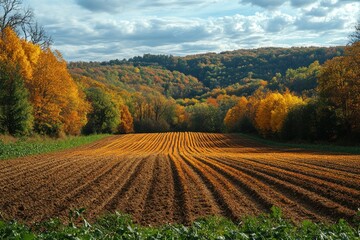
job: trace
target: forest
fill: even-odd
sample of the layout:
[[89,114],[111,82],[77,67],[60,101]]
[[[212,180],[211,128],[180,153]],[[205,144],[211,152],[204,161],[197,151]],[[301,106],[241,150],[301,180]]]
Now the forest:
[[47,37],[41,27],[35,32],[33,27],[28,30],[31,34],[22,34],[18,23],[12,23],[11,19],[1,26],[0,43],[0,134],[19,136],[30,136],[35,134],[59,137],[71,135],[107,133],[120,134],[138,132],[194,131],[203,132],[239,132],[257,134],[264,137],[286,140],[321,141],[360,140],[360,88],[359,84],[360,70],[360,57],[359,28],[356,27],[353,37],[347,46],[323,48],[319,47],[266,48],[194,55],[182,57],[146,54],[128,59],[99,62],[73,62],[67,63],[59,52],[51,48],[51,38]]

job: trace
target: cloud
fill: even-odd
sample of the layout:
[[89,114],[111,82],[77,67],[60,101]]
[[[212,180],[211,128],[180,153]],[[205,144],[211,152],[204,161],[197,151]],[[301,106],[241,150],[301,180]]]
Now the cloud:
[[130,9],[133,10],[137,10],[141,11],[144,9],[155,8],[160,9],[166,7],[166,8],[171,7],[178,7],[187,8],[194,5],[202,5],[211,4],[217,1],[195,0],[166,0],[168,1],[162,0],[139,0],[135,1],[115,0],[75,0],[78,5],[90,11],[95,12],[104,12],[112,14],[125,11]]
[[268,21],[265,29],[269,32],[278,32],[282,30],[288,25],[289,25],[290,21],[289,17],[281,16],[276,16]]
[[284,1],[282,0],[241,0],[240,3],[249,3],[253,5],[258,6],[265,8],[269,8],[270,9],[278,7],[284,4]]
[[[54,40],[54,48],[60,50],[67,60],[88,60],[97,61],[127,58],[146,53],[182,55],[210,52],[220,52],[243,48],[253,48],[271,46],[296,46],[346,44],[348,40],[347,36],[352,32],[360,10],[360,2],[353,0],[316,0],[312,3],[308,0],[213,0],[139,0],[135,1],[115,0],[64,0],[58,5],[51,4],[46,0],[26,0],[30,6],[36,6],[36,14]],[[62,11],[58,11],[59,5]]]
[[318,8],[313,8],[309,11],[306,12],[306,15],[309,16],[320,17],[324,17],[331,12],[329,9],[330,8],[322,7],[316,7]]
[[209,3],[209,1],[203,0],[182,0],[184,1],[176,0],[155,0],[149,1],[149,0],[147,1],[143,1],[141,5],[141,6],[148,7],[160,7],[175,6],[179,7],[184,6],[198,5],[202,4]]
[[290,1],[292,6],[296,7],[300,7],[307,6],[314,3],[315,2],[317,1],[311,0],[292,0]]
[[307,30],[320,32],[325,31],[335,31],[341,29],[343,29],[345,22],[345,20],[341,19],[336,19],[336,18],[328,20],[324,20],[315,18],[307,17],[309,16],[305,16],[301,18],[300,18],[295,22],[295,26],[296,26],[298,30]]
[[76,3],[82,7],[88,10],[95,12],[106,12],[113,13],[118,11],[118,10],[123,8],[126,3],[126,1],[120,0],[76,0]]

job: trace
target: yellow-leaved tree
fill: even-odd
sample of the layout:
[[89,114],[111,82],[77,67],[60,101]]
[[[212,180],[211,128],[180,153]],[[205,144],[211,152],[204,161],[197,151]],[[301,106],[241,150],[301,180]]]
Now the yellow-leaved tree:
[[[29,55],[22,46],[26,45],[22,41],[11,28],[6,28],[1,32],[0,43],[0,62],[5,63],[10,66],[19,70],[21,74],[24,79],[31,79],[32,75],[32,71],[31,60],[29,60]],[[35,52],[39,53],[36,49],[33,53]],[[33,47],[36,48],[36,46]]]
[[257,128],[258,128],[259,132],[265,136],[271,134],[275,133],[279,133],[283,125],[285,119],[289,110],[293,107],[304,103],[303,99],[294,95],[289,92],[283,94],[276,92],[270,92],[264,98],[260,100],[255,119]]
[[228,131],[232,132],[233,131],[238,131],[239,125],[242,119],[248,115],[248,101],[246,97],[241,97],[237,104],[238,105],[236,105],[228,111],[225,117],[224,122],[225,125],[227,130]]

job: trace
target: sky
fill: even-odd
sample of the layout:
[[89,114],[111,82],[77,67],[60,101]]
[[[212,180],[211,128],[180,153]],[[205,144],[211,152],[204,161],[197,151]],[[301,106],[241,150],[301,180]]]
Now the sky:
[[354,27],[360,17],[360,0],[51,0],[23,0],[24,5],[30,7],[35,13],[36,18],[54,40],[53,48],[59,50],[67,61],[102,61],[140,56],[147,53],[180,56],[210,52],[217,52],[264,47],[332,46],[346,45],[349,39],[348,35],[354,31]]

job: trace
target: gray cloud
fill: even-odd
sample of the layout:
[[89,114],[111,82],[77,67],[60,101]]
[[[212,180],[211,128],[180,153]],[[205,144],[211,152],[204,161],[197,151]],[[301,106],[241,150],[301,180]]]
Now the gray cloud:
[[328,9],[330,8],[322,7],[316,7],[318,8],[313,8],[309,11],[305,13],[308,16],[321,17],[325,17],[328,13],[332,12]]
[[269,32],[278,32],[284,29],[289,23],[287,19],[285,17],[281,16],[278,16],[274,18],[269,20],[265,29]]
[[76,0],[76,3],[81,6],[88,10],[95,12],[107,12],[112,13],[117,11],[122,8],[123,8],[126,3],[126,1],[118,0]]
[[249,3],[253,5],[258,6],[265,8],[275,8],[280,6],[284,4],[284,1],[282,0],[241,0],[240,3]]
[[295,26],[296,26],[298,30],[307,30],[320,32],[325,31],[335,31],[341,29],[343,29],[345,22],[343,19],[332,19],[324,21],[320,21],[310,17],[306,16],[305,16],[301,18],[300,18],[295,22]]
[[245,4],[249,4],[248,3],[252,5],[261,7],[267,9],[272,9],[277,8],[287,3],[288,3],[292,6],[297,8],[319,3],[323,7],[338,7],[348,3],[358,2],[360,0],[340,0],[333,2],[335,1],[329,0],[278,0],[240,0],[240,5],[241,3]]
[[338,0],[334,2],[335,1],[329,0],[323,0],[320,2],[320,6],[324,7],[333,8],[342,6],[349,3],[359,3],[359,0]]
[[292,6],[297,7],[301,7],[309,5],[317,1],[311,0],[292,0],[290,1]]
[[141,11],[143,9],[153,8],[174,7],[188,7],[194,5],[204,5],[214,3],[214,1],[198,0],[156,0],[139,0],[135,1],[117,0],[75,0],[78,5],[84,8],[93,12],[98,12],[115,13],[122,12],[128,9],[137,9]]
[[186,6],[203,4],[207,3],[210,1],[202,0],[182,0],[184,1],[176,0],[155,0],[149,1],[149,0],[147,1],[143,1],[143,3],[141,5],[145,7],[157,7],[176,6]]

